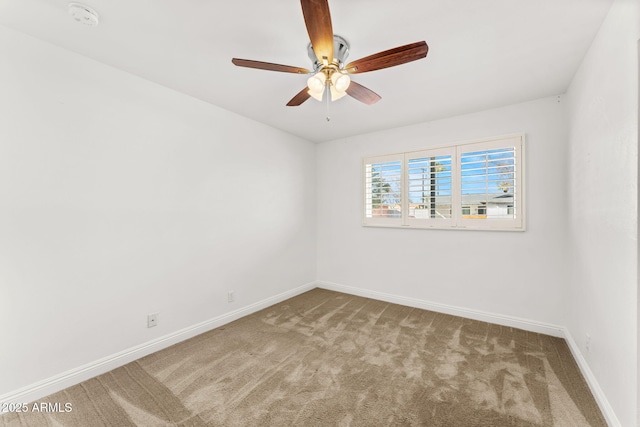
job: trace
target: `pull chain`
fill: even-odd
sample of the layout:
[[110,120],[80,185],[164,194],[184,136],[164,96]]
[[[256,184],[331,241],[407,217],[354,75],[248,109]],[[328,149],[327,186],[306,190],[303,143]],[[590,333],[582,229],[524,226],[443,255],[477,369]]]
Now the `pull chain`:
[[329,104],[330,106],[330,95],[331,97],[329,86],[329,84],[331,83],[327,82],[326,89],[326,121],[328,122],[331,120],[329,111],[330,109]]

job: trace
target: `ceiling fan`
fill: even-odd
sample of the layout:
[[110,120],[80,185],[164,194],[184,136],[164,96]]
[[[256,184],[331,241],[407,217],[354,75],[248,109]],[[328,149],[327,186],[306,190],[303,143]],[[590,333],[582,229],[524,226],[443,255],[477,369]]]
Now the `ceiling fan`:
[[371,90],[351,80],[350,75],[387,68],[425,58],[428,52],[428,46],[425,41],[418,42],[398,47],[374,54],[346,64],[345,61],[349,51],[349,45],[345,39],[333,34],[332,24],[328,0],[300,0],[305,23],[310,39],[308,54],[313,63],[313,71],[304,68],[251,60],[233,58],[232,61],[236,66],[297,74],[313,74],[308,80],[308,84],[285,105],[290,106],[298,106],[311,97],[321,101],[325,93],[334,101],[348,95],[368,105],[376,103],[382,98]]

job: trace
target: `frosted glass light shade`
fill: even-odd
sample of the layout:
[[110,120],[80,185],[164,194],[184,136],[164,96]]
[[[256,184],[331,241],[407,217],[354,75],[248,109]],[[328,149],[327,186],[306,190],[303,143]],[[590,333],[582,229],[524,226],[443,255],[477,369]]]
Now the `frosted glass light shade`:
[[334,87],[336,91],[341,92],[345,92],[350,84],[350,77],[346,74],[338,72],[334,72],[331,77],[332,86]]
[[307,81],[307,85],[311,92],[317,93],[319,92],[323,92],[324,90],[326,79],[325,75],[322,73],[318,73],[310,77]]
[[324,90],[318,91],[320,92],[315,92],[311,90],[308,90],[307,92],[310,96],[319,101],[322,101],[324,92]]
[[339,91],[332,85],[330,88],[331,96],[331,100],[334,101],[335,101],[345,96],[347,92],[343,91]]

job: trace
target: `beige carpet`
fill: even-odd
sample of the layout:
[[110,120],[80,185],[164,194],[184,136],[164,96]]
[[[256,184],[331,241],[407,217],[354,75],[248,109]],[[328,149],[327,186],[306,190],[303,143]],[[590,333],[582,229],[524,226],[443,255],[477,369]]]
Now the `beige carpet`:
[[71,403],[73,410],[67,413],[49,413],[7,414],[0,417],[1,426],[350,426],[450,426],[454,427],[505,426],[607,426],[564,340],[511,328],[319,289],[315,289],[301,295],[52,395],[38,402]]

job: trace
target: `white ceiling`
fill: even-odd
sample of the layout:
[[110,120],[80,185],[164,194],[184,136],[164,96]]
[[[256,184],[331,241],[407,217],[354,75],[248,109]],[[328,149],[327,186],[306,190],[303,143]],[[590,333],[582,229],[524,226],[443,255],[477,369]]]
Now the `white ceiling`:
[[428,58],[396,67],[357,75],[352,78],[381,95],[383,99],[371,107],[347,97],[330,104],[331,122],[326,122],[326,104],[310,99],[299,107],[285,107],[286,103],[305,86],[307,76],[235,67],[230,60],[234,57],[312,68],[306,49],[308,39],[299,0],[207,0],[85,0],[100,14],[100,25],[93,28],[76,23],[67,13],[68,0],[0,0],[0,24],[20,31],[189,95],[307,139],[318,142],[460,114],[564,93],[611,4],[611,0],[404,0],[329,0],[334,32],[346,38],[351,46],[349,61],[401,45],[425,40],[430,48]]

